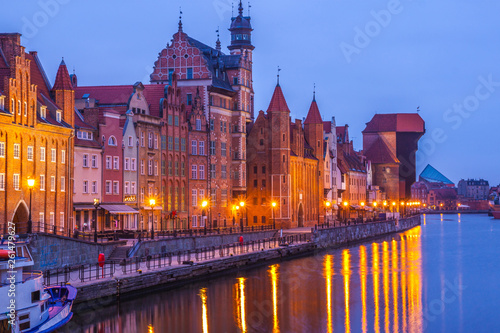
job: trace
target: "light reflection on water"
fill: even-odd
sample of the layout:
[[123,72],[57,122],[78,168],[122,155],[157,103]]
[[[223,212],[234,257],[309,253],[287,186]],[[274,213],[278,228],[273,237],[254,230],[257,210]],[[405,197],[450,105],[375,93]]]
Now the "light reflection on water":
[[[177,289],[134,298],[91,312],[75,313],[71,332],[95,333],[100,332],[271,332],[383,332],[466,331],[464,321],[471,318],[467,311],[473,306],[480,306],[477,299],[464,304],[469,286],[462,285],[469,275],[462,257],[473,253],[462,248],[470,246],[469,238],[472,231],[490,232],[492,228],[500,233],[500,228],[490,225],[492,221],[485,219],[475,223],[474,216],[452,216],[426,215],[426,224],[403,233],[347,248],[320,252],[312,256],[230,274],[204,282],[193,283]],[[476,258],[466,261],[470,265]]]

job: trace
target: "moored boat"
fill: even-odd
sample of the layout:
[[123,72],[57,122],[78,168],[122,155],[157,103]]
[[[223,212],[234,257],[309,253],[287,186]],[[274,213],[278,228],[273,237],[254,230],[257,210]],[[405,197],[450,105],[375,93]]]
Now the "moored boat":
[[4,242],[0,246],[0,299],[0,307],[5,310],[0,313],[0,332],[25,333],[34,333],[51,332],[59,328],[70,320],[73,314],[71,310],[76,294],[76,288],[68,285],[44,287],[43,272],[28,270],[35,264],[25,242]]

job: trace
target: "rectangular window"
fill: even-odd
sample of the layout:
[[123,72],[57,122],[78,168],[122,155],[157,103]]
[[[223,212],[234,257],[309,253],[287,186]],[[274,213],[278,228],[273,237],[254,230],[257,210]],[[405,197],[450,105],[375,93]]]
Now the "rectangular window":
[[265,224],[266,222],[266,217],[264,216],[262,216],[262,224]]
[[65,177],[63,176],[61,176],[61,180],[60,187],[61,192],[65,192]]
[[197,142],[198,141],[192,140],[192,150],[191,154],[193,155],[197,155]]
[[126,181],[125,183],[124,181],[124,193],[125,195],[129,195],[129,186],[130,182]]
[[55,176],[51,176],[51,191],[54,192],[55,192],[56,187]]
[[192,227],[197,227],[197,216],[195,215],[196,216],[192,216]]
[[257,224],[257,218],[258,220],[257,216],[253,216],[253,223],[256,224]]
[[201,131],[201,119],[196,119],[195,123],[196,129],[196,130]]
[[204,141],[199,141],[199,146],[198,144],[199,150],[198,148],[199,154],[199,155],[203,155],[201,156],[205,155],[204,148]]
[[179,162],[177,161],[175,161],[175,176],[179,176]]
[[216,177],[216,166],[215,164],[211,164],[210,167],[210,177],[213,179],[217,178]]
[[185,138],[181,138],[181,152],[185,152],[186,150],[186,142]]
[[192,173],[191,178],[193,179],[197,179],[197,165],[192,165]]
[[210,131],[214,131],[214,119],[210,119],[210,123],[209,121],[210,127]]
[[137,159],[133,158],[131,160],[131,171],[136,171],[136,160]]
[[161,163],[161,173],[162,175],[166,175],[166,164],[164,160],[162,160]]
[[173,125],[173,117],[170,113],[168,116],[168,125]]
[[65,150],[61,150],[61,163],[64,164],[65,164],[66,156],[66,152]]
[[227,167],[226,165],[222,165],[221,168],[221,179],[227,179]]
[[128,136],[128,146],[131,147],[133,146],[133,140],[132,136]]
[[166,140],[167,140],[166,136],[162,135],[161,138],[161,148],[162,150],[166,150],[167,149]]
[[60,225],[63,226],[65,225],[64,212],[60,212]]
[[130,191],[132,195],[135,195],[136,193],[136,182],[131,182]]
[[98,168],[97,163],[97,154],[96,156],[95,154],[91,156],[91,164],[92,168]]
[[226,148],[227,146],[226,142],[221,142],[221,156],[226,157],[227,152],[227,148]]
[[150,159],[148,162],[148,175],[153,175],[153,160]]
[[187,79],[193,79],[193,68],[187,68]]
[[141,175],[144,175],[145,173],[145,161],[143,160],[141,160],[141,164],[140,167]]
[[89,166],[88,163],[88,154],[83,154],[82,159],[82,166],[85,167],[85,168]]
[[198,190],[194,189],[192,191],[192,205],[193,207],[197,206],[197,191]]
[[128,171],[129,169],[130,171],[130,160],[129,158],[125,158],[124,170]]
[[168,139],[168,150],[173,150],[173,137],[169,136]]
[[215,204],[217,200],[216,193],[216,189],[214,188],[212,189],[211,190],[211,197],[210,199],[213,204]]
[[112,157],[110,156],[106,156],[106,169],[111,169],[112,167]]
[[186,104],[188,105],[192,105],[192,94],[187,94],[187,102]]
[[105,186],[105,190],[106,194],[111,194],[111,181],[106,181]]
[[52,148],[51,151],[51,162],[55,163],[56,161],[56,149]]
[[158,149],[158,134],[155,134],[154,139],[154,148],[157,149]]
[[45,191],[45,175],[40,175],[40,189],[41,191]]
[[50,212],[49,215],[49,223],[52,227],[55,223],[55,217],[54,212]]
[[179,126],[179,116],[176,115],[174,118],[174,124],[175,126]]
[[18,144],[14,144],[14,147],[13,156],[15,159],[19,159],[20,157],[20,145]]
[[44,162],[46,158],[46,152],[45,147],[40,147],[40,161]]
[[27,160],[29,161],[33,161],[33,146],[28,146],[27,149]]
[[141,147],[145,147],[145,133],[143,132],[141,132]]
[[227,207],[227,189],[223,189],[222,191],[221,189],[221,203],[222,207]]
[[153,148],[153,133],[149,132],[148,135],[148,148]]
[[174,147],[175,151],[179,151],[179,139],[177,136],[174,141]]
[[0,191],[4,191],[5,189],[5,173],[0,173]]
[[96,194],[97,192],[97,181],[92,181],[92,193]]
[[83,193],[86,193],[84,194],[88,193],[88,181],[83,181]]
[[205,170],[204,165],[199,165],[198,170],[199,168],[199,179],[205,179]]
[[40,212],[39,215],[39,223],[43,225],[44,224],[45,224],[44,212]]
[[116,155],[113,159],[113,169],[115,170],[119,170],[119,157],[117,156]]
[[210,141],[210,155],[213,155],[211,156],[215,155],[216,147],[216,142],[214,141]]
[[262,166],[262,174],[265,174],[266,172],[266,166]]
[[171,176],[172,176],[172,171],[173,173],[172,168],[172,161],[168,161],[168,175]]
[[154,175],[157,176],[158,176],[158,163],[159,162],[155,161],[154,168]]
[[119,194],[119,182],[117,181],[113,181],[113,193],[115,194]]
[[233,85],[237,85],[238,83],[238,77],[233,77]]
[[181,162],[181,176],[184,177],[185,175],[185,162]]

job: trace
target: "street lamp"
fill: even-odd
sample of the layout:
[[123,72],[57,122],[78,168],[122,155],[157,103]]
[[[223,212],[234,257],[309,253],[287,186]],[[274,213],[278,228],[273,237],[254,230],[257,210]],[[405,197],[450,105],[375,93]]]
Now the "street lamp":
[[346,222],[347,216],[347,210],[348,202],[346,201],[343,202],[344,210],[344,222]]
[[96,211],[94,225],[94,242],[97,243],[97,231],[98,213],[98,209],[100,205],[100,202],[98,198],[94,198],[94,204],[93,202]]
[[[205,218],[205,209],[208,205],[208,201],[207,200],[203,200],[201,204],[202,208],[202,218]],[[207,221],[204,221],[204,232],[206,236],[207,226]]]
[[[325,204],[326,208],[326,212],[328,212],[328,210],[331,206],[331,203],[328,201],[326,201]],[[329,227],[329,223],[327,217],[326,219],[327,227]],[[327,215],[326,213],[325,215]]]
[[[241,226],[241,230],[243,233],[243,211],[242,213],[242,217],[240,221]],[[240,201],[239,204],[239,205],[243,210],[244,205],[245,207],[245,203],[244,201]]]
[[362,221],[364,218],[364,214],[365,206],[365,202],[361,202],[362,212]]
[[27,181],[29,189],[30,189],[30,204],[29,215],[28,224],[28,228],[27,232],[29,233],[32,233],[32,190],[35,184],[35,179],[33,178],[29,178]]
[[156,200],[154,198],[150,198],[149,200],[149,204],[151,208],[152,213],[151,216],[151,222],[152,224],[151,229],[151,238],[153,241],[154,237],[154,214],[153,210],[156,204]]
[[272,206],[272,213],[273,225],[273,229],[277,228],[276,227],[275,220],[275,214],[274,210],[277,205],[277,203],[273,201],[271,204]]

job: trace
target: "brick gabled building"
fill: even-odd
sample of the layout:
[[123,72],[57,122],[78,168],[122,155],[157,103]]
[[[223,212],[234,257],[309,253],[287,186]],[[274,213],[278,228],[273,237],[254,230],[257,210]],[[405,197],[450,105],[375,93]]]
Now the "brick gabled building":
[[[324,212],[322,206],[324,195],[323,168],[324,145],[323,132],[323,123],[314,99],[304,126],[300,120],[290,121],[290,112],[279,83],[275,89],[267,113],[260,111],[255,122],[248,130],[248,155],[247,159],[248,167],[248,219],[252,225],[271,224],[275,223],[277,227],[287,228],[301,226],[310,226],[322,221]],[[275,201],[276,207],[271,206]]]
[[[202,193],[209,201],[209,208],[206,213],[211,226],[226,224],[232,218],[231,203],[246,199],[246,140],[246,127],[253,117],[254,103],[254,96],[252,74],[252,52],[254,48],[251,42],[251,18],[243,15],[243,7],[240,1],[237,16],[232,18],[230,27],[231,35],[230,54],[226,54],[221,51],[221,42],[217,39],[215,49],[187,35],[183,30],[182,22],[180,20],[178,32],[174,34],[171,42],[160,53],[151,76],[151,83],[164,86],[172,84],[174,73],[178,76],[178,84],[182,101],[185,105],[187,120],[191,117],[195,96],[199,95],[201,104],[209,130],[206,147],[207,163],[205,170],[207,184]],[[194,189],[191,185],[188,192],[192,195]]]
[[73,91],[66,66],[63,60],[59,67],[53,87],[49,82],[36,52],[26,53],[21,43],[21,35],[17,33],[0,35],[0,208],[0,230],[5,233],[7,229],[7,221],[16,223],[18,233],[27,232],[30,207],[30,191],[27,184],[28,179],[34,179],[35,183],[32,192],[32,210],[33,231],[58,229],[68,231],[72,229],[72,168],[74,113]]

